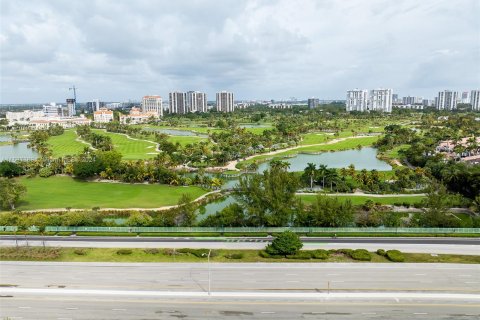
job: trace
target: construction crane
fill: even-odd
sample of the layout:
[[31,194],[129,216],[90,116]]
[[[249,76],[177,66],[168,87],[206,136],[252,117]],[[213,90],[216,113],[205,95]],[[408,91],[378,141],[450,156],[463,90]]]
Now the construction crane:
[[75,102],[76,102],[76,91],[77,87],[76,89],[75,85],[71,85],[73,86],[69,88],[69,90],[73,90]]

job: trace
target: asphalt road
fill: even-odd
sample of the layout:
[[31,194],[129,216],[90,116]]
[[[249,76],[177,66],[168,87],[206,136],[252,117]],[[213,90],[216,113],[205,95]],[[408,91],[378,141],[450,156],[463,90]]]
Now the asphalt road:
[[[255,319],[411,319],[477,319],[480,315],[480,265],[432,264],[266,264],[262,263],[250,264],[174,264],[72,263],[19,262],[0,262],[0,318],[21,319]],[[209,269],[211,282],[211,295],[208,295]]]
[[[186,248],[233,249],[263,249],[272,238],[163,238],[139,237],[60,237],[52,236],[48,237],[34,236],[0,236],[0,246],[14,246],[18,245],[72,247],[139,248]],[[346,248],[357,249],[361,248],[374,251],[380,248],[388,250],[397,249],[406,252],[441,254],[457,254],[480,255],[480,238],[335,238],[301,238],[304,242],[304,249],[335,249]]]

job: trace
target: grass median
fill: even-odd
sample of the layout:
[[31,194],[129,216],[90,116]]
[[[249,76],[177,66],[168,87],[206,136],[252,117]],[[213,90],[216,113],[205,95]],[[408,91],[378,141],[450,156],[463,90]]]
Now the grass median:
[[[1,247],[0,252],[0,261],[46,261],[69,262],[184,262],[207,262],[208,249],[171,249],[149,248],[145,249],[133,248],[64,248],[42,247]],[[315,250],[319,252],[302,251],[294,256],[284,257],[266,257],[263,250],[212,250],[210,261],[223,263],[234,262],[270,262],[274,263],[297,262],[339,262],[344,263],[348,262],[365,263],[373,262],[378,263],[453,263],[480,264],[480,255],[463,255],[441,254],[435,255],[423,253],[401,253],[404,258],[404,262],[393,262],[384,255],[373,252],[369,253],[365,250],[352,250],[355,252],[364,251],[361,253],[370,255],[370,260],[365,261],[356,259],[355,254],[351,254],[347,248],[337,250]]]

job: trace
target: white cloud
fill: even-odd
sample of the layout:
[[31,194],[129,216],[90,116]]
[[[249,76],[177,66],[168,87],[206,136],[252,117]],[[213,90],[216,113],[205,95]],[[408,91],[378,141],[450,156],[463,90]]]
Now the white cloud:
[[208,0],[146,1],[108,0],[60,1],[2,0],[0,14],[1,103],[61,101],[69,96],[68,87],[75,83],[79,88],[78,96],[82,101],[97,97],[107,100],[137,99],[146,94],[159,94],[166,96],[170,90],[204,89],[213,100],[215,90],[232,89],[238,98],[275,98],[298,97],[343,98],[346,89],[354,87],[392,87],[401,94],[433,95],[442,88],[469,89],[480,86],[480,22],[476,18],[480,12],[480,4],[477,0],[443,1],[389,1],[385,0],[355,1],[276,0],[264,1]]

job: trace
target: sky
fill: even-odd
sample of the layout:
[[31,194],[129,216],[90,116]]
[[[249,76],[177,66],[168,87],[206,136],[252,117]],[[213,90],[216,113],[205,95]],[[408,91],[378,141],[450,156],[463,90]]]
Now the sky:
[[140,100],[143,95],[160,95],[167,101],[169,92],[195,90],[206,92],[208,100],[215,100],[215,92],[226,90],[234,92],[236,99],[282,99],[295,98],[345,99],[346,90],[356,88],[391,88],[401,96],[413,95],[433,98],[439,90],[448,89],[463,91],[480,88],[480,0],[352,0],[346,1],[326,0],[113,0],[0,0],[0,104],[61,102],[72,96],[71,85],[77,86],[77,101],[83,102],[98,98],[104,101]]

